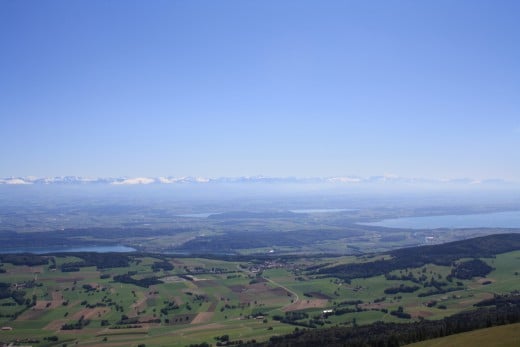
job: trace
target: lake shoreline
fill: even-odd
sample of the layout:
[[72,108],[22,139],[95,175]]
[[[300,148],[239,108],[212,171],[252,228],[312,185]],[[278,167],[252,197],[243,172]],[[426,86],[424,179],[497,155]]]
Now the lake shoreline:
[[425,229],[455,229],[478,228],[509,228],[513,229],[520,228],[520,211],[507,211],[505,212],[493,212],[489,213],[446,215],[429,216],[407,217],[384,219],[376,222],[356,223],[360,225],[381,227],[390,228],[397,228],[418,230]]

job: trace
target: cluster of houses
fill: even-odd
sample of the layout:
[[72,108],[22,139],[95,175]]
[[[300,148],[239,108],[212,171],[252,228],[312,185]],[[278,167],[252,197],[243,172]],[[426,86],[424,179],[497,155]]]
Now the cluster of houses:
[[264,270],[268,269],[285,268],[286,265],[275,260],[268,260],[261,264],[254,264],[250,266],[249,266],[248,270],[252,273],[259,273],[263,271]]

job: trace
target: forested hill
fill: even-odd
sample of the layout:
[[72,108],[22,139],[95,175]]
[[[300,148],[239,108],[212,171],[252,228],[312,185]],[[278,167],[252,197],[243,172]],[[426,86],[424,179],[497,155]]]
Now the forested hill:
[[444,244],[401,249],[389,252],[387,257],[372,262],[344,264],[316,269],[314,273],[332,275],[347,281],[356,278],[365,278],[384,274],[399,269],[420,267],[430,263],[447,266],[451,265],[457,260],[465,258],[471,258],[492,257],[499,254],[520,249],[520,234],[500,234],[492,235],[454,242]]
[[520,234],[516,233],[511,233],[507,234],[498,234],[458,241],[443,244],[417,247],[400,249],[389,252],[389,254],[397,258],[413,258],[427,262],[432,262],[441,265],[448,265],[454,260],[462,258],[470,258],[491,257],[503,253],[520,249]]

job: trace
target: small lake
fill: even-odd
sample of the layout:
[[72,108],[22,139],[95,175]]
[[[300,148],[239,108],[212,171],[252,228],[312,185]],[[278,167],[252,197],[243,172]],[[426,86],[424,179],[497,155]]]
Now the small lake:
[[219,214],[221,213],[194,213],[190,214],[187,214],[177,215],[178,217],[193,218],[209,218],[207,217],[214,215]]
[[294,210],[290,210],[290,212],[295,213],[300,213],[304,214],[309,213],[334,213],[350,211],[356,211],[356,209],[296,209]]
[[456,215],[445,215],[417,217],[409,217],[390,219],[386,219],[378,222],[366,223],[360,223],[358,224],[394,228],[421,229],[454,228],[520,228],[520,211],[509,211],[507,212],[483,213],[478,214]]
[[119,253],[130,252],[134,252],[137,250],[133,248],[121,245],[116,245],[114,246],[88,246],[82,247],[58,248],[53,248],[49,247],[45,248],[40,248],[36,247],[32,248],[27,248],[7,249],[0,251],[0,253],[8,254],[19,253],[26,253],[41,254],[52,253],[75,252],[85,252],[108,253],[115,252]]

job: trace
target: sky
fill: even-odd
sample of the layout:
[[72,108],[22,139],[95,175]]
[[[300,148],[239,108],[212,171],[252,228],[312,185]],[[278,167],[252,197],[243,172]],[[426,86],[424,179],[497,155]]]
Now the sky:
[[301,1],[113,1],[44,1],[4,0],[0,4],[0,176],[202,176],[206,177],[262,175],[308,177],[354,175],[365,176],[389,174],[407,177],[442,178],[470,177],[475,179],[498,178],[520,182],[520,1]]

